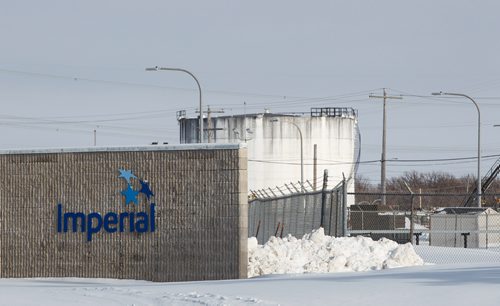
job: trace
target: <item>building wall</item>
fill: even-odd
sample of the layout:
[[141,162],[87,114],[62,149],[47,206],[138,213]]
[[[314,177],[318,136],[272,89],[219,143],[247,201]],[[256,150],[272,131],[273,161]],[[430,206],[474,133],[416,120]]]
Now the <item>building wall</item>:
[[487,231],[489,232],[484,232],[479,234],[479,246],[490,247],[500,247],[500,214],[494,212],[488,211],[488,213],[483,214],[479,216],[478,221],[478,229]]
[[458,247],[464,247],[464,237],[460,234],[463,232],[472,232],[468,237],[468,247],[473,248],[479,247],[478,242],[478,234],[473,232],[478,230],[477,223],[478,215],[460,215],[436,214],[430,216],[430,226],[431,230],[430,237],[430,245],[435,246]]
[[460,234],[465,233],[471,233],[467,238],[468,248],[479,248],[496,247],[500,246],[500,218],[500,214],[488,209],[488,213],[484,213],[472,215],[460,214],[439,214],[431,215],[430,222],[430,245],[435,246],[458,247],[464,247],[464,237]]
[[[247,278],[247,155],[246,148],[239,145],[189,145],[185,146],[152,146],[141,148],[118,148],[79,150],[39,151],[13,151],[0,153],[0,277],[88,277],[138,279],[158,281],[176,281]],[[101,230],[88,241],[88,232],[58,232],[57,205],[61,204],[65,212],[100,213],[102,217],[108,212],[145,212],[151,214],[150,205],[155,202],[155,231],[141,233],[128,231],[111,233]],[[129,169],[137,178],[130,178],[132,189],[137,191],[141,189],[140,179],[148,182],[153,195],[148,199],[145,194],[138,193],[137,202],[126,203],[122,192],[128,184],[117,169]]]

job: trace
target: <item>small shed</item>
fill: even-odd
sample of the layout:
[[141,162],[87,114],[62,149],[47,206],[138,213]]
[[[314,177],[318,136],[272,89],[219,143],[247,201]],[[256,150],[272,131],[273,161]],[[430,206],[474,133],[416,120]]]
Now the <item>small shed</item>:
[[464,243],[467,238],[467,248],[481,248],[496,247],[500,246],[500,214],[491,208],[451,207],[439,209],[435,214],[430,216],[430,235],[429,244],[433,246],[460,247],[464,247]]

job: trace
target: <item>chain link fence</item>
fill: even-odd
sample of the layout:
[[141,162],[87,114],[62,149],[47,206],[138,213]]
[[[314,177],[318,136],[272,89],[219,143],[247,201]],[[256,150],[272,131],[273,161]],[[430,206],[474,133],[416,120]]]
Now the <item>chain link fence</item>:
[[[496,207],[462,207],[458,206],[468,194],[386,194],[387,205],[381,205],[382,194],[372,193],[348,193],[354,196],[355,204],[348,206],[347,223],[347,235],[352,236],[362,235],[377,240],[383,237],[402,243],[412,242],[415,246],[417,252],[426,262],[437,263],[452,263],[494,261],[500,263],[500,214]],[[423,203],[439,203],[440,207],[422,204]]]
[[[386,205],[381,205],[382,193],[355,193],[347,192],[345,181],[331,190],[297,192],[281,196],[252,199],[249,203],[249,236],[256,236],[260,244],[265,243],[271,236],[284,237],[289,234],[298,238],[322,226],[325,230],[325,234],[332,236],[364,236],[377,240],[383,238],[391,239],[401,244],[411,242],[420,256],[428,263],[465,263],[500,262],[500,215],[498,207],[459,207],[468,194],[406,194],[386,193]],[[484,196],[496,197],[495,193]]]
[[249,202],[249,236],[253,236],[257,238],[260,244],[265,243],[271,236],[284,237],[289,234],[295,237],[301,237],[305,234],[322,226],[325,230],[325,234],[333,236],[343,236],[347,225],[343,216],[345,211],[347,211],[346,202],[345,181],[331,190],[313,191],[308,191],[301,193],[294,193],[279,197],[256,198]]

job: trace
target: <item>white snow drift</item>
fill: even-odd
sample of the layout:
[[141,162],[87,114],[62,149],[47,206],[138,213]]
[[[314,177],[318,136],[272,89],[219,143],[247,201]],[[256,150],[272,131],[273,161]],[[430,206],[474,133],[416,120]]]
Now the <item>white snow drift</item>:
[[374,241],[370,238],[362,237],[345,237],[337,238],[325,235],[324,230],[321,228],[309,234],[304,235],[302,239],[298,239],[290,235],[284,238],[271,237],[269,241],[263,245],[259,245],[255,237],[249,238],[248,245],[249,260],[248,269],[248,277],[269,274],[302,273],[317,272],[315,273],[334,272],[363,271],[400,267],[423,265],[424,261],[418,256],[410,243],[402,245],[384,238],[378,241]]

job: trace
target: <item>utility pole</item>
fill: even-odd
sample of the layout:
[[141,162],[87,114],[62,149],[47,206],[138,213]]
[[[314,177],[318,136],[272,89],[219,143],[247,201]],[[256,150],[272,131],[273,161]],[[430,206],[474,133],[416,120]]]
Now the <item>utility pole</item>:
[[313,191],[316,191],[317,189],[317,152],[317,144],[314,144],[313,149],[314,147],[313,160]]
[[381,190],[382,196],[381,194],[381,205],[386,205],[386,194],[385,196],[386,190],[386,99],[403,99],[399,96],[387,96],[386,89],[387,88],[383,88],[383,96],[369,95],[369,98],[379,98],[383,99],[383,126],[382,143],[381,166]]
[[410,213],[410,234],[409,232],[410,243],[413,244],[414,226],[414,206],[413,202],[414,198],[414,194],[410,187],[409,186],[405,180],[404,183],[407,189],[410,193],[411,194]]
[[244,124],[243,128],[244,129],[243,131],[244,141],[246,144],[247,140],[247,129],[246,112],[246,101],[244,101]]
[[422,210],[422,188],[419,188],[419,209]]
[[[220,128],[213,128],[211,118],[212,113],[224,113],[224,110],[222,109],[211,109],[209,105],[208,104],[206,114],[207,112],[207,142],[210,143],[212,142],[213,134],[214,136],[213,131],[219,130],[223,130]],[[205,113],[205,112],[206,111],[202,112]]]

